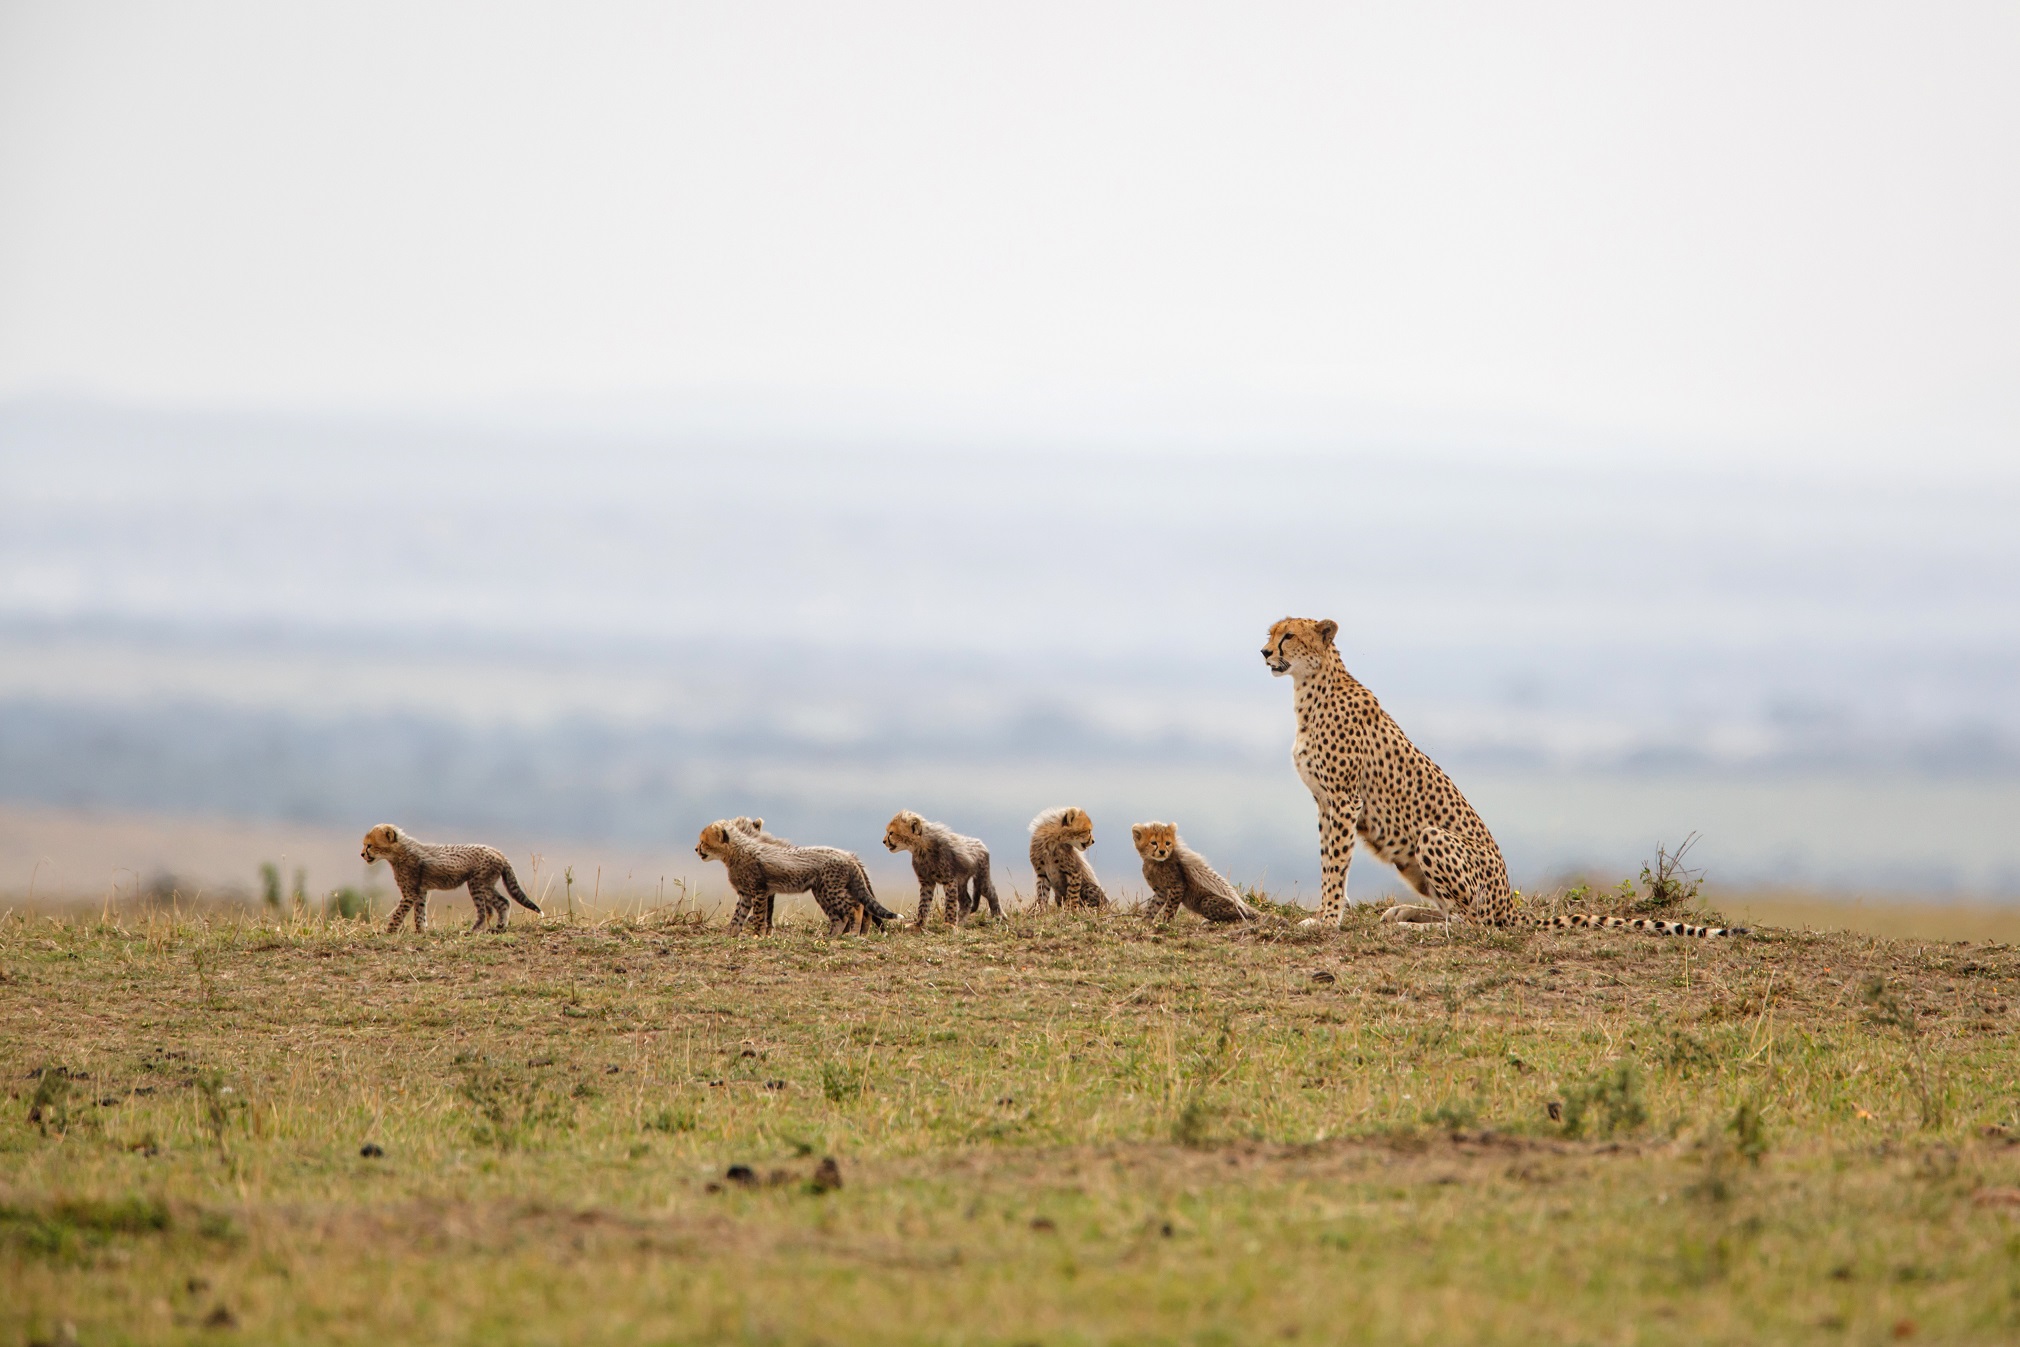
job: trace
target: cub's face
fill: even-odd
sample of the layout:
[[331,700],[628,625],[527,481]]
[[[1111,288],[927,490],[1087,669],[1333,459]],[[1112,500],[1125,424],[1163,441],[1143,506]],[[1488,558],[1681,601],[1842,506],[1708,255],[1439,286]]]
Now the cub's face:
[[1298,618],[1284,618],[1271,627],[1268,640],[1261,653],[1274,676],[1301,675],[1323,666],[1333,646],[1338,624],[1331,620],[1314,620]]
[[909,850],[918,837],[921,817],[912,811],[901,811],[888,823],[884,843],[889,851]]
[[720,821],[708,825],[700,832],[696,848],[698,856],[706,860],[727,857],[731,852],[730,825]]
[[383,824],[374,827],[364,835],[361,856],[367,862],[375,861],[397,850],[400,838],[400,831],[395,825]]
[[1070,808],[1060,817],[1059,826],[1066,841],[1078,849],[1084,850],[1094,844],[1093,825],[1087,812],[1078,808]]
[[1176,842],[1175,824],[1153,822],[1136,825],[1132,828],[1133,842],[1141,857],[1147,860],[1162,862],[1170,859],[1175,850]]

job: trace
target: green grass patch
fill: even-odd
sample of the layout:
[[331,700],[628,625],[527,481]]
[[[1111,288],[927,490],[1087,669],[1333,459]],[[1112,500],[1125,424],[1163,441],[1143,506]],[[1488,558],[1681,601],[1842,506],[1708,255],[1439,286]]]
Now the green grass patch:
[[800,925],[758,941],[690,921],[518,922],[506,936],[381,931],[274,911],[116,922],[7,918],[0,932],[0,1341],[210,1342],[1016,1343],[2011,1341],[2020,1333],[2020,958],[2011,947],[1778,931],[1734,942],[1666,941],[1619,932],[1397,931],[1356,910],[1345,930],[1153,928],[1127,913],[1023,913],[954,930],[829,940]]

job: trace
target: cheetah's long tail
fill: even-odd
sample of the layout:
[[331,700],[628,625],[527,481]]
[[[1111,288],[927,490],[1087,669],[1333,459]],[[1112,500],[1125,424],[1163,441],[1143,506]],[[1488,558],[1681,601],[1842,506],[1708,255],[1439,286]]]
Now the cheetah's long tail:
[[510,896],[521,905],[537,913],[542,912],[538,905],[528,898],[517,880],[511,867],[508,863],[503,869],[501,877],[505,887]]
[[1747,927],[1710,927],[1678,921],[1652,918],[1629,918],[1583,914],[1574,914],[1539,920],[1538,925],[1548,927],[1628,928],[1660,935],[1678,935],[1695,938],[1726,937],[1750,934]]
[[858,862],[853,869],[849,882],[850,897],[861,904],[880,928],[884,922],[897,920],[897,914],[883,907],[876,898],[864,867]]

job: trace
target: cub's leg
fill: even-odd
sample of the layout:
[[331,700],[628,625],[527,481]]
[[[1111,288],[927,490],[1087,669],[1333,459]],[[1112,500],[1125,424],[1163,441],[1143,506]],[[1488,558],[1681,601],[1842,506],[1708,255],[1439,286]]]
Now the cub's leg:
[[731,934],[739,933],[762,916],[763,926],[757,933],[762,935],[769,930],[771,896],[768,889],[754,889],[748,892],[739,892],[739,899],[728,928]]
[[402,900],[396,907],[386,929],[389,934],[398,932],[409,910],[417,910],[416,921],[417,929],[420,929],[421,915],[425,910],[425,891],[410,887],[403,882],[401,888]]
[[1153,923],[1168,922],[1175,914],[1183,899],[1183,888],[1175,887],[1165,891],[1154,890],[1147,914],[1148,920]]
[[476,910],[476,916],[471,928],[472,933],[483,930],[492,912],[492,892],[489,884],[482,877],[473,877],[468,884],[468,891]]
[[949,925],[958,927],[971,909],[966,902],[962,882],[958,879],[944,882],[940,885],[946,918]]
[[487,887],[486,892],[491,905],[492,933],[503,934],[508,924],[510,911],[510,901],[505,895],[494,888]]
[[1076,865],[1066,869],[1063,877],[1065,888],[1060,900],[1062,906],[1070,908],[1079,908],[1082,900],[1083,876],[1080,868]]
[[1300,924],[1339,927],[1343,920],[1348,876],[1355,842],[1355,822],[1360,812],[1360,803],[1354,802],[1347,806],[1323,805],[1320,817],[1322,882],[1320,908],[1317,916]]
[[849,894],[846,881],[837,882],[823,880],[812,889],[815,900],[829,919],[828,932],[830,937],[851,933],[851,928],[860,924],[867,916],[866,909]]
[[1054,896],[1047,869],[1047,859],[1037,845],[1031,847],[1030,860],[1034,875],[1034,907],[1043,908],[1053,903]]
[[920,897],[914,923],[916,928],[923,931],[926,927],[931,913],[935,892],[935,882],[930,878],[921,875],[919,879]]

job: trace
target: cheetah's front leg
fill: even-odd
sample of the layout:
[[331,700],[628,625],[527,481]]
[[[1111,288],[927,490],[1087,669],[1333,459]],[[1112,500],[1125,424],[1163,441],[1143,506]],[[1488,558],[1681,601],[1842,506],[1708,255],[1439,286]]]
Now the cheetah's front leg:
[[[728,928],[730,934],[741,933],[760,913],[760,903],[769,908],[770,895],[768,890],[754,888],[748,892],[739,892],[739,899]],[[769,925],[768,919],[764,925],[768,931]],[[763,915],[768,918],[769,914],[766,910]]]
[[1322,883],[1320,908],[1317,917],[1304,920],[1301,925],[1339,927],[1343,921],[1348,876],[1355,842],[1355,823],[1361,811],[1360,802],[1355,801],[1346,806],[1322,805],[1320,818]]
[[917,929],[922,931],[926,928],[931,912],[936,887],[933,880],[923,878],[919,879],[920,897],[914,924]]
[[387,927],[387,933],[397,933],[400,929],[403,921],[410,910],[416,911],[416,929],[421,931],[425,912],[426,891],[418,888],[409,888],[406,884],[401,884],[402,900],[396,907]]

